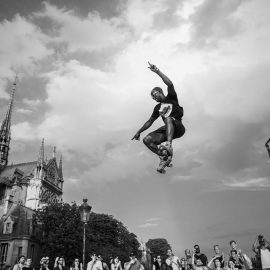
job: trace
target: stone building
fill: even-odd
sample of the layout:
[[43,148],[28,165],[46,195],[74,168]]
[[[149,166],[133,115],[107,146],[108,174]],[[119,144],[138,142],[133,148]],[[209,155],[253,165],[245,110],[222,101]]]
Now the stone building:
[[48,160],[44,155],[44,140],[42,140],[39,153],[37,153],[37,159],[33,161],[16,164],[8,164],[8,160],[11,137],[10,126],[11,128],[11,118],[15,91],[16,89],[16,80],[13,85],[10,100],[5,117],[1,125],[0,134],[0,265],[1,269],[5,265],[14,265],[17,259],[20,255],[24,255],[33,259],[34,265],[38,265],[40,258],[40,252],[41,248],[39,239],[40,239],[41,232],[38,227],[34,225],[32,217],[36,210],[49,203],[62,201],[63,189],[62,156],[57,163],[55,147],[54,146],[52,157]]

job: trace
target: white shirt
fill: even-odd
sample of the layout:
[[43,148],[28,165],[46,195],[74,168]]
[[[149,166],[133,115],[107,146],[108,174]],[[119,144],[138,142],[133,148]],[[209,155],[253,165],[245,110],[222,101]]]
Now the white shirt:
[[178,264],[179,258],[176,256],[171,257],[173,258],[167,258],[166,260],[166,264],[170,266],[171,265],[173,269],[174,270],[179,270],[179,266]]
[[[103,270],[102,263],[100,260],[96,260],[94,263],[91,261],[87,264],[87,270]],[[92,265],[93,264],[93,267]]]
[[270,251],[267,249],[262,249],[260,250],[261,256],[261,261],[263,270],[264,269],[266,268],[270,268]]

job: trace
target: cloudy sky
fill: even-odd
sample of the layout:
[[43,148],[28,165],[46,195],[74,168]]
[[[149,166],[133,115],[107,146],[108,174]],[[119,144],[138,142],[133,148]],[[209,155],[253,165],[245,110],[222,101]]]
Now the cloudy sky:
[[[200,244],[203,251],[211,255],[212,244],[219,243],[224,251],[228,250],[228,242],[234,238],[248,254],[256,234],[261,233],[270,238],[269,228],[270,216],[269,200],[270,182],[270,164],[264,144],[270,135],[270,78],[269,74],[270,60],[270,2],[266,0],[103,0],[56,0],[52,1],[2,0],[0,4],[0,114],[2,122],[7,107],[10,88],[16,72],[19,80],[12,122],[12,137],[10,162],[32,161],[37,158],[41,140],[45,139],[47,156],[51,156],[53,145],[57,147],[57,156],[63,155],[64,178],[64,201],[80,203],[85,196],[95,212],[112,214],[142,239],[165,237],[169,242],[180,257],[185,248],[190,248],[196,243]],[[142,142],[130,141],[134,134],[149,117],[155,104],[150,95],[150,91],[155,85],[165,88],[159,77],[147,69],[147,61],[154,63],[173,81],[185,113],[183,120],[186,130],[185,136],[174,142],[174,167],[164,175],[156,174],[158,159],[146,149]],[[150,130],[160,127],[162,123],[159,118]]]

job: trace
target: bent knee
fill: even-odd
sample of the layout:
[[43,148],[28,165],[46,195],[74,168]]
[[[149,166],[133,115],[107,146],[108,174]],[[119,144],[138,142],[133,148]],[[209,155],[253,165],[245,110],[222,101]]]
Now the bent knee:
[[149,145],[153,140],[151,136],[149,135],[147,135],[147,136],[143,138],[143,142],[145,145]]

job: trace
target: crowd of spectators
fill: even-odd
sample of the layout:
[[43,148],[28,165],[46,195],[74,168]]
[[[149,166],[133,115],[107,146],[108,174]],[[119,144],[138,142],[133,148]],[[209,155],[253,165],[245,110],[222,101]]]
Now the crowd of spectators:
[[[133,253],[129,255],[129,261],[122,264],[118,257],[112,258],[107,263],[103,261],[102,255],[90,254],[90,260],[86,266],[86,270],[244,270],[257,269],[270,270],[270,243],[261,235],[259,235],[254,242],[252,246],[252,249],[255,254],[254,258],[249,258],[238,246],[235,240],[230,241],[230,250],[229,254],[225,255],[217,244],[213,246],[213,255],[209,260],[207,257],[201,250],[198,244],[194,245],[193,250],[185,249],[184,256],[180,258],[173,254],[172,250],[168,248],[166,257],[159,255],[152,258],[150,264],[139,258]],[[74,259],[72,264],[68,268],[63,257],[58,257],[55,259],[53,267],[49,266],[50,261],[49,257],[43,257],[40,261],[40,265],[37,270],[83,270],[82,262],[77,258]],[[35,270],[32,265],[32,260],[24,256],[20,256],[17,263],[13,268],[13,270]],[[7,265],[3,270],[11,270],[11,267]]]

